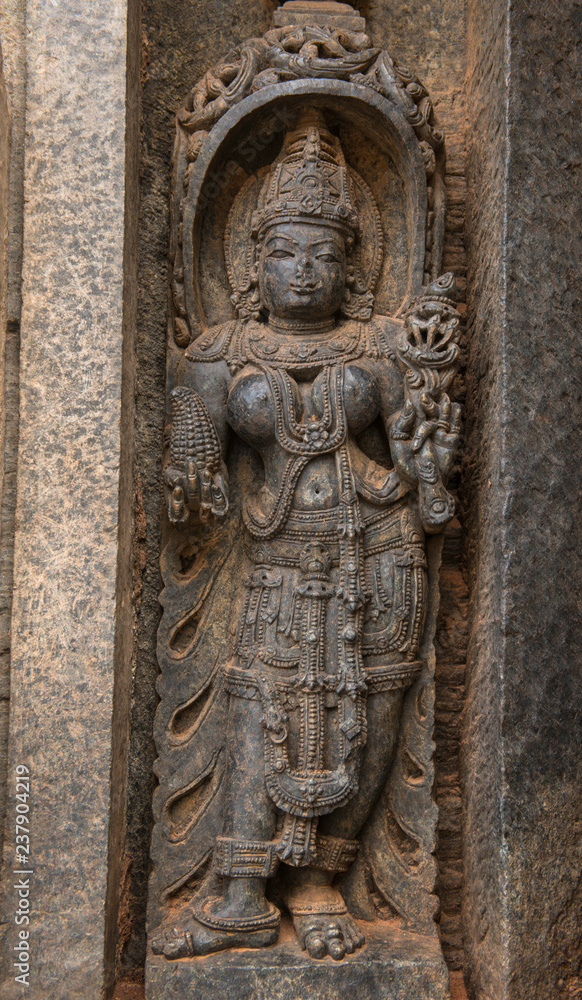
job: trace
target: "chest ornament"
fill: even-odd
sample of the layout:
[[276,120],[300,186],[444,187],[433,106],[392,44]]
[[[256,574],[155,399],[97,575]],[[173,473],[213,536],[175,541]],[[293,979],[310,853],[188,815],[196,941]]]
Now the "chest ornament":
[[285,369],[271,369],[266,366],[261,366],[268,381],[275,407],[276,432],[279,445],[289,454],[307,456],[327,453],[335,450],[345,440],[347,432],[347,422],[343,397],[345,375],[344,364],[324,368],[321,376],[322,384],[323,413],[321,417],[303,422],[298,420],[296,411],[293,380]]
[[198,363],[225,360],[233,375],[248,364],[264,365],[279,369],[310,369],[354,360],[369,352],[366,323],[351,323],[333,331],[329,336],[321,335],[303,337],[292,333],[272,333],[263,323],[232,321],[213,331],[209,331],[189,346],[185,357]]

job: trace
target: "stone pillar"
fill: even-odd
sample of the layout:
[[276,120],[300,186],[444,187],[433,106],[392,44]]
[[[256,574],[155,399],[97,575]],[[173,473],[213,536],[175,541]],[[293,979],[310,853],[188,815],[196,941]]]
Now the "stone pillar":
[[23,210],[25,68],[25,51],[24,0],[3,0],[0,10],[0,45],[2,49],[2,74],[4,85],[3,109],[1,113],[3,145],[0,155],[3,207],[0,211],[2,234],[0,293],[0,383],[3,389],[0,423],[0,479],[2,484],[0,518],[0,858],[4,835],[10,675],[10,623],[12,599],[12,575],[16,494],[18,425],[18,396]]
[[[0,385],[4,382],[5,338],[7,322],[8,252],[8,228],[10,140],[11,130],[10,115],[3,69],[2,51],[0,47]],[[6,755],[8,720],[9,669],[5,658],[0,655],[0,853],[2,848],[6,785]],[[3,455],[5,422],[1,420],[0,425],[0,455]],[[0,496],[4,486],[4,463],[0,460]]]
[[581,648],[582,536],[579,502],[582,437],[579,429],[582,382],[580,279],[582,268],[580,3],[572,0],[553,6],[525,0],[496,0],[492,4],[468,3],[469,238],[470,350],[468,401],[474,416],[468,442],[468,494],[474,598],[468,674],[465,756],[465,942],[471,996],[484,1000],[556,1000],[576,995],[581,986],[578,939],[582,906],[580,885],[582,732]]
[[[19,454],[12,627],[11,700],[7,822],[4,862],[3,920],[6,927],[3,997],[97,998],[106,990],[115,944],[113,921],[120,866],[117,840],[123,824],[125,757],[132,645],[131,552],[133,382],[132,378],[136,205],[138,3],[28,0],[24,231]],[[28,986],[15,980],[13,948],[20,930],[29,930]],[[21,846],[31,849],[18,860],[15,839],[16,815],[23,817]],[[21,785],[16,799],[16,774],[29,778],[31,788]],[[30,923],[14,921],[18,910],[29,915]]]

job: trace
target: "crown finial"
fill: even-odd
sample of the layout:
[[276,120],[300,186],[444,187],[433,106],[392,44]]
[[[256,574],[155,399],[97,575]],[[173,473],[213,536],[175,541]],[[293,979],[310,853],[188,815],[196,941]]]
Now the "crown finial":
[[286,0],[274,13],[274,27],[281,27],[292,25],[316,25],[333,29],[341,29],[351,31],[364,32],[366,25],[365,20],[354,7],[349,4],[332,0]]

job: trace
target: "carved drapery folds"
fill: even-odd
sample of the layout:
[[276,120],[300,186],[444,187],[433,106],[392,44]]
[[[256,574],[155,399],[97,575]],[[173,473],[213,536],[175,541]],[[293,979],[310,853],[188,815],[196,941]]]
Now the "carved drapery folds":
[[444,220],[444,140],[420,81],[362,34],[313,24],[279,27],[244,43],[198,81],[178,118],[174,160],[167,450],[164,475],[167,500],[156,734],[158,753],[150,905],[151,948],[168,962],[237,947],[263,948],[276,945],[282,912],[291,918],[300,945],[315,961],[327,955],[340,960],[364,946],[366,921],[434,935],[435,804],[431,797],[433,662],[425,624],[434,602],[427,579],[427,536],[441,531],[455,509],[446,485],[458,441],[459,411],[447,394],[457,365],[459,324],[452,275],[439,278]]

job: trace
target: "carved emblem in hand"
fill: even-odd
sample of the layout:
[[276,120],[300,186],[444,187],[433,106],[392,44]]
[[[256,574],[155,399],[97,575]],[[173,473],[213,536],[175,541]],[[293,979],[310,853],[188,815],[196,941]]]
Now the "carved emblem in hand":
[[446,274],[430,285],[413,303],[406,314],[404,329],[397,344],[396,357],[404,376],[405,404],[391,421],[390,434],[393,457],[397,468],[404,480],[418,485],[421,514],[426,531],[440,530],[454,514],[454,501],[444,485],[452,467],[460,437],[461,407],[456,403],[452,403],[446,391],[455,375],[459,353],[457,340],[460,329],[460,317],[451,297],[454,293],[454,276]]
[[212,419],[202,398],[193,390],[186,387],[178,387],[171,392],[172,422],[170,446],[171,464],[164,472],[168,518],[173,524],[182,525],[187,522],[191,511],[196,512],[201,520],[206,520],[210,512],[217,517],[225,517],[229,507],[226,470],[221,460],[220,445]]

